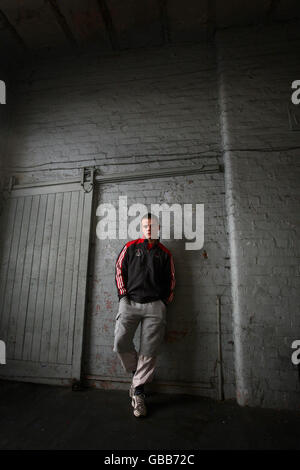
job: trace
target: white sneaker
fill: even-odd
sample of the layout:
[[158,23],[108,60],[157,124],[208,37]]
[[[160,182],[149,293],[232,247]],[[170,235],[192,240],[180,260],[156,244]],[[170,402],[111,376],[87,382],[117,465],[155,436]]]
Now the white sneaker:
[[147,412],[147,410],[145,404],[145,395],[143,394],[140,394],[136,395],[132,395],[132,405],[134,409],[133,412],[136,417],[146,416]]

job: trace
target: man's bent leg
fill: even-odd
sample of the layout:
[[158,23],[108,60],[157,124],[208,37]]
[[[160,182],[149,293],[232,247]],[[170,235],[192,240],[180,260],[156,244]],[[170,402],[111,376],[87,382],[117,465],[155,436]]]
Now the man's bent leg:
[[138,360],[136,371],[133,377],[132,384],[134,388],[143,385],[152,381],[154,374],[156,362],[156,357],[154,356],[149,356],[141,355],[140,353]]
[[138,362],[137,353],[135,349],[134,351],[126,352],[122,352],[124,353],[118,352],[117,354],[121,362],[123,369],[127,372],[131,372],[136,371]]

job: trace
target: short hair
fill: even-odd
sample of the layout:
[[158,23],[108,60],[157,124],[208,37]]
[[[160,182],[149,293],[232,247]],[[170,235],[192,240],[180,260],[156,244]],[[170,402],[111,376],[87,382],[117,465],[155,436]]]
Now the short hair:
[[157,216],[156,215],[151,213],[152,212],[150,212],[146,213],[142,218],[141,221],[142,221],[147,218],[149,221],[149,219],[153,219],[156,220],[156,221],[159,225],[159,220]]

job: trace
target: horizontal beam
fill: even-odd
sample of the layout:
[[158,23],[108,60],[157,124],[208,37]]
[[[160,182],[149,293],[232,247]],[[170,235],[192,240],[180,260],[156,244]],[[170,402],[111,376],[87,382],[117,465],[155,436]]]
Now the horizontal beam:
[[164,178],[168,177],[207,173],[218,173],[223,171],[222,165],[203,165],[199,166],[187,167],[167,168],[155,170],[150,170],[141,172],[127,173],[120,173],[105,175],[97,175],[95,178],[95,182],[99,184],[112,183],[132,181],[148,179]]
[[[170,388],[179,388],[178,392],[185,393],[192,393],[192,389],[200,391],[208,391],[215,392],[215,386],[210,382],[188,382],[166,381],[158,381],[148,385],[156,389],[161,389],[161,391],[165,390],[168,394]],[[101,389],[101,382],[103,382],[111,389],[115,388],[126,389],[128,388],[128,384],[131,382],[129,378],[125,378],[108,376],[104,376],[87,374],[88,375],[84,375],[83,382],[87,383],[91,382],[94,383],[98,383]],[[115,383],[117,387],[114,386]]]
[[[217,173],[223,172],[223,166],[221,165],[210,164],[206,165],[201,165],[201,166],[166,168],[161,169],[130,173],[118,173],[102,175],[96,175],[94,182],[98,185],[110,183],[115,183],[151,179],[190,175],[196,174]],[[11,181],[9,189],[19,189],[64,184],[71,184],[81,182],[81,178],[79,177],[69,178],[52,181],[42,181],[35,183],[28,183],[19,185],[14,183],[15,177],[11,175]],[[94,168],[85,167],[86,170],[90,170]],[[89,182],[89,178],[86,178],[85,182]],[[96,167],[94,171],[97,171]]]

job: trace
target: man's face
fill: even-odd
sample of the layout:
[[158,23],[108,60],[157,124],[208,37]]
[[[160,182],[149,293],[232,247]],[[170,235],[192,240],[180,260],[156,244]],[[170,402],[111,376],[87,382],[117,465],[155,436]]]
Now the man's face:
[[148,239],[157,239],[158,237],[158,232],[160,227],[158,223],[155,219],[148,219],[146,218],[142,220],[141,224],[142,232],[145,238]]

